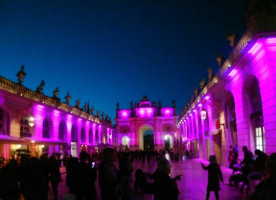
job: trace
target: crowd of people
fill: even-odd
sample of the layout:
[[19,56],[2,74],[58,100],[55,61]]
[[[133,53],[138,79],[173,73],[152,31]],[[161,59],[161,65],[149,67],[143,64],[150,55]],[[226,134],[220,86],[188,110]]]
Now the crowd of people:
[[[230,176],[229,182],[234,181],[237,186],[240,181],[242,184],[240,190],[243,194],[245,186],[246,188],[246,196],[250,199],[254,200],[263,199],[276,199],[275,193],[276,189],[275,173],[276,167],[276,154],[274,153],[269,156],[261,150],[257,149],[254,152],[254,154],[245,146],[242,147],[243,155],[243,160],[241,161],[238,160],[238,150],[237,146],[235,147],[230,146],[228,160],[230,169],[233,169],[233,174],[234,175]],[[274,198],[264,198],[259,196],[260,190],[261,187],[264,192],[264,185],[270,191],[266,191]],[[266,185],[267,181],[270,181],[271,185],[270,186]],[[256,188],[254,182],[257,182],[257,186]],[[236,174],[235,173],[236,171],[241,172]],[[274,165],[274,169],[270,168]],[[275,188],[272,191],[271,188]],[[249,190],[252,192],[249,194]]]
[[[153,151],[146,152],[142,151],[117,152],[112,148],[106,148],[100,153],[93,153],[90,155],[85,151],[80,151],[79,158],[75,158],[66,154],[60,159],[59,155],[55,153],[48,158],[48,154],[43,154],[38,158],[25,155],[21,157],[19,162],[13,158],[0,170],[0,200],[18,200],[21,194],[25,200],[48,200],[48,189],[51,188],[55,200],[58,199],[58,186],[61,180],[60,166],[66,167],[66,185],[70,194],[74,195],[76,200],[92,200],[97,199],[96,180],[99,184],[101,200],[133,200],[138,199],[142,200],[150,199],[149,195],[154,197],[154,200],[178,199],[179,191],[177,181],[181,179],[180,174],[175,177],[171,177],[171,163],[166,159],[165,150],[159,152]],[[232,169],[238,164],[243,166],[242,170],[247,180],[257,172],[262,174],[262,181],[256,188],[254,193],[248,197],[250,200],[271,199],[276,199],[275,193],[276,189],[276,153],[268,156],[263,152],[259,150],[255,150],[255,156],[244,145],[243,149],[244,155],[244,159],[239,163],[238,160],[233,163],[229,162]],[[206,195],[206,199],[209,200],[210,192],[214,191],[217,200],[219,197],[220,183],[223,179],[219,164],[217,162],[216,157],[213,155],[209,157],[210,162],[208,166],[201,163],[202,168],[208,171],[208,182]],[[149,166],[153,160],[157,162],[157,166],[153,174],[147,173],[141,168],[136,168],[134,163],[141,163],[143,167],[146,162]],[[229,161],[233,161],[233,158],[237,159],[238,149],[230,149]],[[245,184],[248,188],[248,181],[243,180],[242,191]]]

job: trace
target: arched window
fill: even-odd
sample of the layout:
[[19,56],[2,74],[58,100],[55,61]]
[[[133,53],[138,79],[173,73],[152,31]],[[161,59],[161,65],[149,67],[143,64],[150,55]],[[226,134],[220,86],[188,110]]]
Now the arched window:
[[92,145],[93,141],[93,132],[91,128],[90,127],[89,134],[89,143],[91,143]]
[[0,134],[5,134],[4,127],[4,120],[5,122],[4,114],[3,110],[0,108]]
[[66,129],[66,125],[64,121],[61,121],[59,127],[59,140],[63,140],[62,141],[66,139],[66,136],[65,138],[66,135],[66,131],[67,133]]
[[30,127],[28,121],[28,115],[25,115],[25,116],[21,118],[20,123],[20,136],[23,137],[32,137],[32,134],[30,132]]
[[72,124],[71,135],[71,141],[77,142],[77,128],[75,124],[73,126]]
[[44,119],[43,124],[43,138],[50,138],[51,136],[51,121],[48,119]]
[[82,127],[81,132],[81,142],[86,142],[86,138],[85,129],[86,128]]

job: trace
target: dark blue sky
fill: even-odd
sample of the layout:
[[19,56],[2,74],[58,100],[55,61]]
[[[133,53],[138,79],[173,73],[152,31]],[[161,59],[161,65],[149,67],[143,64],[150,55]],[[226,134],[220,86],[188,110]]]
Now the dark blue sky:
[[202,76],[207,77],[206,67],[212,67],[216,73],[218,68],[215,59],[217,51],[221,51],[226,58],[231,50],[226,38],[230,28],[241,36],[246,29],[244,15],[245,0],[166,0],[111,0],[107,1],[101,0],[58,0],[45,1],[39,0],[34,1],[22,0],[1,0],[0,5],[0,75],[17,82],[16,74],[23,63],[27,75],[23,83],[26,87],[35,90],[41,80],[45,80],[44,94],[52,96],[52,92],[58,85],[60,89],[59,97],[63,100],[68,90],[72,98],[70,104],[74,106],[77,99],[81,99],[81,107],[87,101],[97,109],[115,119],[116,102],[120,102],[120,108],[129,108],[129,101],[139,102],[144,94],[152,101],[162,100],[162,106],[171,106],[171,100],[175,98],[178,114],[191,96],[192,92],[201,80]]

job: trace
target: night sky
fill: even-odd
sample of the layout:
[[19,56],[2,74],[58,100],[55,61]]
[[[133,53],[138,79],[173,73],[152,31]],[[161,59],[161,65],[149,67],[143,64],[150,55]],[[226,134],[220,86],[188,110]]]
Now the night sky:
[[161,101],[163,106],[171,106],[171,100],[176,99],[177,113],[179,113],[204,75],[207,80],[207,68],[212,67],[215,73],[218,69],[215,59],[219,50],[226,58],[232,49],[226,39],[230,29],[237,33],[241,37],[246,28],[244,17],[245,0],[149,0],[94,0],[38,0],[34,1],[22,0],[0,0],[0,75],[13,81],[17,82],[16,73],[20,70],[20,66],[24,64],[27,75],[23,83],[28,88],[35,90],[42,80],[46,82],[42,93],[50,97],[57,86],[60,90],[59,97],[64,103],[65,94],[69,91],[72,98],[70,104],[74,106],[77,99],[81,99],[81,107],[87,102],[96,109],[109,115],[114,119],[116,110],[116,103],[120,102],[120,108],[129,108],[130,101],[137,102],[141,100],[143,95],[147,95],[150,101]]

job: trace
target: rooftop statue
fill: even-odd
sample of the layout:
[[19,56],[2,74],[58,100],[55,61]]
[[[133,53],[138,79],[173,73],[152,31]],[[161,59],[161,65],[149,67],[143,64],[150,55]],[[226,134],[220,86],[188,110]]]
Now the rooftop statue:
[[26,73],[24,71],[24,65],[22,65],[20,70],[16,75],[18,78],[18,83],[21,84],[22,84],[23,81],[25,76],[26,76]]
[[93,115],[95,110],[93,106],[92,104],[91,113]]
[[205,79],[206,78],[202,77],[202,81],[199,83],[201,91],[203,89],[206,83]]
[[89,107],[87,103],[88,102],[85,102],[84,109],[84,110],[87,114],[89,111]]
[[58,99],[59,89],[59,87],[55,87],[57,88],[53,91],[54,96],[53,94],[53,98]]
[[212,68],[207,68],[208,76],[208,80],[210,83],[213,77],[213,72]]
[[198,93],[199,91],[197,86],[194,90],[195,97],[199,96],[198,95]]
[[68,104],[70,103],[71,97],[69,94],[69,93],[68,91],[66,96],[65,97],[67,105]]
[[223,64],[224,60],[224,58],[221,54],[221,52],[218,52],[217,55],[216,60],[218,64],[219,67]]
[[231,31],[231,32],[226,38],[229,42],[231,47],[234,47],[236,44],[237,35]]
[[76,102],[76,108],[80,109],[80,100],[79,98]]
[[43,88],[45,84],[44,80],[43,79],[38,87],[37,86],[36,92],[41,93],[42,93]]
[[141,99],[142,103],[144,101],[149,101],[147,97],[148,96],[143,96],[142,101]]

